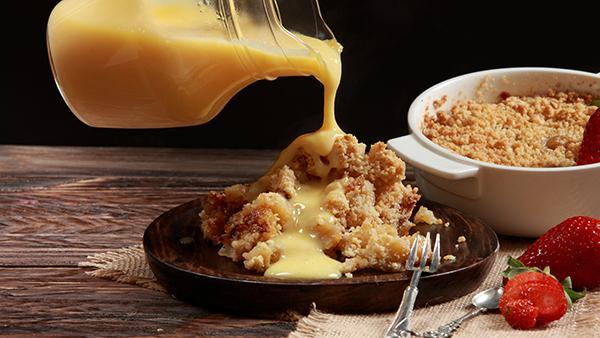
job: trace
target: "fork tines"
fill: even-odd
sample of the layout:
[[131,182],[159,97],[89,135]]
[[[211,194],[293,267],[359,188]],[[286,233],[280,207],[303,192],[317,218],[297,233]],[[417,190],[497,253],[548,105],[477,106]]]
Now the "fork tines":
[[[440,237],[439,232],[436,236],[433,248],[430,265],[426,271],[425,269],[427,265],[428,257],[428,253],[431,249],[431,243],[430,234],[428,231],[425,237],[425,242],[422,246],[420,256],[418,253],[419,239],[417,238],[414,240],[410,251],[409,256],[406,262],[406,270],[415,270],[419,269],[425,271],[431,272],[435,272],[438,268],[440,263],[441,258],[440,247]],[[415,267],[416,260],[419,260],[419,265]]]

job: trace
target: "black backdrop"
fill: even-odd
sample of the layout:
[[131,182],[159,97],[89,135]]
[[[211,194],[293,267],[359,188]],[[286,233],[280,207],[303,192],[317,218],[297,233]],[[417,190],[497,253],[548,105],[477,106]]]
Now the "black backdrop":
[[[484,69],[514,66],[545,66],[570,68],[598,72],[600,68],[600,14],[598,0],[576,1],[485,1],[382,0],[377,1],[320,0],[324,17],[345,49],[343,56],[343,78],[337,101],[337,115],[342,128],[369,143],[407,133],[406,112],[411,102],[421,91],[442,80],[465,73]],[[12,27],[4,30],[5,45],[2,49],[6,58],[4,70],[4,107],[0,122],[0,144],[211,147],[248,148],[281,148],[297,135],[317,128],[321,120],[322,92],[320,84],[312,78],[286,78],[255,83],[238,94],[215,120],[203,126],[157,130],[112,130],[87,127],[71,114],[54,86],[48,63],[45,45],[45,26],[49,13],[58,0],[3,1],[4,22],[10,22]]]

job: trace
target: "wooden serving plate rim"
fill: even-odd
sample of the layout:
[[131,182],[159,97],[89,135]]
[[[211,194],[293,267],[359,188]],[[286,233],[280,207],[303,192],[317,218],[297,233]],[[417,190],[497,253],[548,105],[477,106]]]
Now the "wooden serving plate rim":
[[[410,279],[410,275],[407,271],[393,273],[379,272],[376,274],[364,276],[357,276],[350,278],[307,280],[285,280],[263,276],[256,274],[243,274],[232,272],[223,272],[227,275],[215,275],[214,272],[220,270],[201,267],[197,269],[205,272],[193,271],[183,268],[159,258],[149,248],[149,231],[157,222],[174,214],[180,209],[185,209],[191,205],[198,203],[200,199],[196,199],[180,205],[165,212],[151,222],[144,232],[143,241],[143,247],[146,255],[156,261],[182,273],[195,275],[202,278],[206,278],[226,282],[233,282],[247,284],[254,284],[280,286],[309,286],[371,284],[392,283]],[[485,262],[490,259],[494,258],[499,251],[500,247],[498,236],[489,226],[482,222],[480,222],[492,235],[492,239],[495,243],[495,248],[485,257],[471,264],[455,269],[439,273],[425,274],[420,279],[428,279],[455,273],[472,268]],[[427,205],[435,205],[444,206],[436,202],[426,201]],[[472,215],[467,217],[474,218]]]

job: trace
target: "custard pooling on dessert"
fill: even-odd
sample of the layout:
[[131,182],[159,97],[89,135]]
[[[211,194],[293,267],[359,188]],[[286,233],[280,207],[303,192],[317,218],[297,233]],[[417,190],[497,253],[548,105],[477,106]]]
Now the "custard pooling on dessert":
[[[203,231],[206,238],[221,246],[220,254],[244,263],[245,268],[276,277],[304,279],[325,278],[336,278],[344,274],[367,268],[385,271],[402,271],[412,242],[421,237],[407,234],[413,223],[408,220],[419,197],[415,188],[401,184],[404,177],[404,163],[382,143],[374,144],[367,153],[365,145],[358,142],[353,135],[337,136],[329,154],[319,159],[322,163],[316,164],[303,148],[299,148],[288,164],[274,170],[253,185],[236,185],[219,192],[212,192],[207,196],[202,214]],[[324,179],[317,175],[324,162],[332,166]],[[290,248],[285,247],[292,239],[303,243]],[[256,185],[261,185],[262,192],[256,194]],[[294,250],[301,245],[303,250]]]

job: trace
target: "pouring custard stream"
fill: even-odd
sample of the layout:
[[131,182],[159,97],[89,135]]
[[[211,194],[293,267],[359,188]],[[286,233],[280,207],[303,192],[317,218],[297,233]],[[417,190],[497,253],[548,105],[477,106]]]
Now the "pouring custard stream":
[[[48,41],[54,73],[62,94],[72,111],[85,123],[96,127],[143,128],[186,126],[205,123],[212,119],[237,92],[256,80],[256,69],[260,69],[265,78],[312,75],[324,85],[324,110],[322,127],[318,131],[300,136],[282,152],[268,173],[290,162],[294,154],[301,148],[311,155],[317,165],[320,182],[302,185],[292,201],[294,212],[293,221],[282,228],[282,234],[273,239],[281,251],[281,258],[266,271],[265,275],[283,278],[340,278],[340,263],[326,255],[311,229],[317,220],[329,217],[319,206],[327,183],[329,172],[336,163],[324,163],[319,159],[330,152],[336,138],[344,133],[337,125],[334,113],[335,96],[341,77],[341,46],[334,40],[325,41],[295,33],[296,42],[304,45],[309,53],[290,53],[285,55],[278,50],[261,47],[246,40],[232,41],[208,24],[208,18],[216,14],[198,11],[194,1],[159,2],[139,0],[63,0],[54,9],[48,23]],[[251,58],[254,69],[240,62],[240,47]],[[250,188],[257,195],[264,190],[265,176]],[[214,37],[195,37],[194,30],[214,30]]]
[[341,263],[325,254],[321,243],[312,231],[312,227],[317,224],[317,218],[333,217],[320,208],[329,173],[333,167],[331,163],[324,163],[320,158],[329,154],[337,137],[344,134],[337,124],[334,110],[336,93],[341,79],[341,46],[336,40],[324,41],[300,35],[300,39],[314,51],[312,58],[315,62],[309,73],[317,78],[324,86],[324,104],[323,123],[320,129],[314,132],[305,134],[297,138],[285,149],[281,153],[266,175],[253,184],[250,188],[253,195],[257,195],[265,190],[266,181],[271,173],[282,166],[291,162],[294,156],[301,147],[313,158],[313,162],[317,165],[317,172],[321,182],[301,185],[291,201],[294,209],[293,222],[283,229],[283,233],[272,240],[280,248],[281,256],[278,261],[269,267],[265,272],[265,276],[296,279],[316,279],[337,278],[341,277]]

